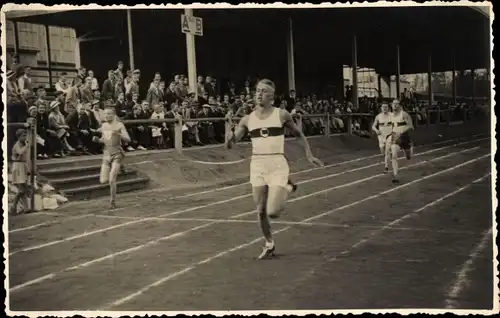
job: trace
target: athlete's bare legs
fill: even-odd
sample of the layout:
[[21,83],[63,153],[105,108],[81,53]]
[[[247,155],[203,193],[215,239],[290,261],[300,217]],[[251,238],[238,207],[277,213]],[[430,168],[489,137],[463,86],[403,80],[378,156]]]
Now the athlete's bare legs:
[[261,186],[253,187],[253,195],[254,201],[257,205],[257,209],[260,225],[262,232],[266,241],[266,247],[273,248],[274,244],[272,237],[271,228],[266,209],[267,205],[268,191],[268,186],[264,185],[265,186]]
[[391,144],[392,159],[393,179],[393,183],[399,183],[398,176],[398,171],[399,167],[398,162],[398,154],[400,150],[400,149],[399,145],[395,144],[393,144],[392,146]]

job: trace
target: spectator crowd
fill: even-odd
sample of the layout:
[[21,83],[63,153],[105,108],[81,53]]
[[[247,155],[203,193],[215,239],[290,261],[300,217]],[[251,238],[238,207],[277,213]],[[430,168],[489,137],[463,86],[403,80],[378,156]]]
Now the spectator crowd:
[[[163,78],[159,72],[154,75],[146,91],[140,92],[141,71],[137,69],[124,71],[124,63],[118,61],[116,69],[112,69],[107,72],[107,78],[101,82],[94,76],[94,72],[81,67],[74,78],[70,79],[66,73],[60,73],[54,92],[48,92],[42,87],[36,88],[30,75],[30,68],[18,65],[7,72],[7,122],[25,122],[30,117],[36,118],[38,138],[37,155],[39,159],[80,154],[98,154],[102,150],[100,145],[91,141],[104,119],[104,107],[115,107],[118,120],[139,120],[174,118],[180,115],[183,119],[182,136],[184,147],[224,142],[225,126],[224,121],[202,121],[193,119],[213,118],[229,116],[240,117],[251,112],[255,106],[253,99],[255,82],[246,79],[239,88],[233,83],[229,83],[227,91],[221,92],[220,87],[215,78],[211,76],[197,76],[196,93],[189,90],[188,79],[185,75],[178,74],[170,78]],[[343,114],[350,113],[377,113],[380,105],[380,100],[361,97],[357,108],[349,100],[349,96],[345,96],[346,103],[329,98],[318,98],[315,94],[299,97],[292,89],[287,95],[276,95],[275,106],[289,110],[306,135],[323,134],[327,124],[324,118],[316,117],[310,115],[330,113],[330,129],[332,133],[345,131],[348,118]],[[174,147],[175,131],[173,123],[135,123],[126,125],[132,141],[124,147],[126,151],[170,148]],[[370,130],[370,121],[365,117],[352,117],[353,131]],[[422,105],[404,101],[408,110],[422,110]],[[15,141],[15,130],[9,133],[9,150]]]

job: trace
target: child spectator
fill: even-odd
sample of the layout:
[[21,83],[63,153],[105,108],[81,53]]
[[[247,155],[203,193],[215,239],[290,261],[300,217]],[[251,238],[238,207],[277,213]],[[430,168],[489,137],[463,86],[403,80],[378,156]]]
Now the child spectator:
[[28,194],[28,177],[30,172],[30,168],[28,164],[29,148],[29,143],[27,140],[27,131],[24,129],[18,129],[16,132],[16,137],[17,141],[14,145],[12,151],[12,184],[18,188],[18,191],[14,199],[9,212],[12,215],[17,213],[19,203],[21,202],[23,209],[20,213],[24,213],[28,207],[28,202],[27,198]]

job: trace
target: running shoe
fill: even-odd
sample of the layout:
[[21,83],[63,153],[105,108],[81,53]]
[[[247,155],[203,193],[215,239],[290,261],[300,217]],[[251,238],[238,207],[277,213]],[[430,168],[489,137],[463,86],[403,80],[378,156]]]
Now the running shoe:
[[394,176],[393,175],[392,183],[394,184],[398,184],[401,182]]
[[295,184],[290,180],[288,180],[287,187],[291,193],[296,192],[296,191],[298,187],[296,184]]
[[274,253],[275,249],[275,246],[274,246],[270,248],[266,246],[265,245],[262,252],[257,258],[257,260],[261,260],[268,259],[276,255]]
[[388,173],[389,172],[389,168],[387,167],[384,168],[384,173]]

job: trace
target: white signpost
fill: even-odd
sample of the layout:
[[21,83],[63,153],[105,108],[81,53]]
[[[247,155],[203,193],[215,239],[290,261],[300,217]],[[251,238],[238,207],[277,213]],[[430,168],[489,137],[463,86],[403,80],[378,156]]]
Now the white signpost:
[[195,93],[196,98],[198,97],[197,90],[196,58],[195,47],[195,35],[199,36],[203,36],[203,22],[201,18],[195,17],[193,15],[193,9],[185,9],[185,14],[181,14],[181,31],[186,34],[187,53],[188,71],[189,87],[189,91]]

